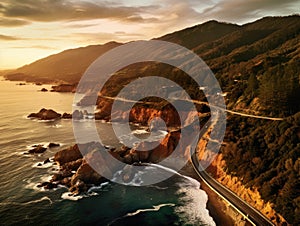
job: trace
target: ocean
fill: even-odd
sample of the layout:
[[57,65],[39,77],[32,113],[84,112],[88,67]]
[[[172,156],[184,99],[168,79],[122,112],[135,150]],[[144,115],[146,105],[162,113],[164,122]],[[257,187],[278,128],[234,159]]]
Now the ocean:
[[[72,112],[73,93],[39,92],[42,87],[50,89],[50,85],[37,86],[33,84],[17,85],[18,82],[6,81],[0,78],[0,178],[0,225],[26,225],[30,224],[43,225],[164,225],[216,225],[206,208],[206,204],[208,199],[206,193],[200,189],[200,183],[189,177],[180,174],[176,174],[170,178],[158,184],[144,187],[128,186],[122,185],[112,182],[104,183],[97,187],[93,187],[87,194],[75,197],[69,195],[67,188],[62,186],[52,190],[47,190],[36,187],[40,182],[47,181],[58,168],[50,164],[39,166],[45,159],[53,157],[56,152],[75,143],[72,124],[72,120],[61,120],[44,122],[28,119],[27,115],[33,112],[37,112],[42,108],[50,108],[60,113]],[[105,145],[116,146],[122,145],[114,139],[113,132],[109,123],[97,121],[97,128]],[[46,145],[51,142],[60,143],[61,147],[49,149],[44,154],[24,155],[34,144],[42,144]],[[168,169],[151,165],[145,168],[150,172],[168,171]],[[79,121],[78,123],[84,123],[88,125],[89,122]],[[141,133],[141,128],[137,128],[137,133]]]

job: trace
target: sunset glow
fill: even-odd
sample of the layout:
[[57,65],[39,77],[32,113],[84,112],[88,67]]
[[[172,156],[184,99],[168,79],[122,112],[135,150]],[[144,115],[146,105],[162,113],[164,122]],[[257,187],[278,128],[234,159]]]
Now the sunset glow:
[[241,24],[251,21],[264,16],[285,15],[296,13],[300,7],[300,3],[296,0],[280,1],[269,0],[265,1],[255,0],[247,1],[242,5],[238,5],[235,0],[205,0],[201,1],[191,0],[185,1],[175,0],[159,1],[155,0],[145,1],[127,0],[117,1],[108,1],[52,0],[35,1],[31,0],[0,0],[0,25],[1,29],[0,36],[0,69],[15,68],[66,49],[89,45],[102,44],[110,41],[125,42],[133,40],[149,39],[213,19]]

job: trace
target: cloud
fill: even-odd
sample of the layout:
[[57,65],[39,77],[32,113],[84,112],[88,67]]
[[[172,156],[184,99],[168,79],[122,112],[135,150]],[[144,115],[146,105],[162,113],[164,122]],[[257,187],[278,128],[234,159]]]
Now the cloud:
[[277,15],[290,14],[295,12],[296,7],[298,3],[298,9],[300,6],[299,0],[284,0],[286,1],[278,0],[251,0],[243,1],[243,4],[239,1],[233,0],[221,0],[221,1],[203,10],[202,15],[203,18],[219,19],[219,20],[231,22],[242,22],[247,21],[250,19],[256,19],[265,16]]
[[56,50],[58,49],[53,47],[41,45],[34,45],[30,46],[16,46],[12,48],[21,49],[34,49],[32,48],[37,49],[52,50]]
[[80,43],[87,43],[85,42],[94,43],[101,43],[111,41],[116,41],[121,42],[126,41],[129,39],[138,39],[144,36],[142,34],[134,33],[129,33],[122,31],[118,31],[116,32],[110,33],[106,32],[90,33],[86,33],[82,32],[80,33],[73,33],[72,36],[74,38]]
[[13,19],[1,18],[0,21],[0,26],[3,27],[14,27],[27,25],[31,23],[31,22],[24,20],[17,19]]
[[7,41],[11,41],[20,40],[20,38],[13,36],[4,35],[0,34],[0,42],[2,40]]
[[[148,11],[154,10],[156,6],[145,6],[127,7],[113,3],[103,2],[72,1],[70,0],[45,0],[41,1],[31,0],[3,0],[4,4],[1,4],[0,11],[3,16],[7,18],[20,18],[32,21],[46,22],[61,21],[73,21],[97,19],[101,19],[105,18],[112,19],[121,20],[129,22],[143,22],[144,20],[141,14]],[[145,21],[149,21],[148,17]]]

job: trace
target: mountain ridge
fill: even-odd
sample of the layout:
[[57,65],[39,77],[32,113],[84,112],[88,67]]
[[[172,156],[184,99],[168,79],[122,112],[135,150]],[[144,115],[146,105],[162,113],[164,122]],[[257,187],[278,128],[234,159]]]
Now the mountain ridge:
[[[224,22],[220,22],[213,20],[162,36],[154,39],[173,42],[182,45],[187,48],[191,49],[206,61],[209,66],[212,67],[214,73],[217,73],[215,64],[221,65],[224,61],[228,61],[228,54],[230,54],[229,59],[237,58],[241,61],[246,61],[250,58],[259,55],[254,53],[248,57],[242,57],[248,52],[244,49],[242,53],[237,48],[253,44],[266,38],[274,32],[277,32],[290,26],[296,27],[294,32],[299,34],[299,14],[285,17],[265,17],[256,21],[242,25],[231,24]],[[63,82],[72,83],[77,83],[84,72],[91,63],[99,56],[107,51],[125,43],[109,42],[102,45],[92,45],[63,51],[38,60],[32,63],[6,73],[5,77],[10,80],[25,80],[31,82],[54,82],[59,83]],[[214,63],[209,61],[214,60],[219,57],[221,62]],[[279,36],[284,34],[276,34]],[[233,52],[236,50],[238,53]],[[57,65],[61,65],[59,68]]]

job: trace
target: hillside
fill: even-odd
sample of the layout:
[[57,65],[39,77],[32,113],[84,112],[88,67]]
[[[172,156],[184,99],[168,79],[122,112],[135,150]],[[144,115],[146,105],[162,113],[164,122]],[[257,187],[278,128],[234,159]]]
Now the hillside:
[[110,42],[103,45],[95,45],[79,48],[74,49],[66,50],[60,53],[52,55],[42,59],[38,60],[31,64],[22,67],[12,72],[8,73],[6,77],[11,80],[25,80],[29,82],[64,82],[73,84],[78,82],[84,72],[93,61],[100,55],[111,49],[122,44],[114,42]]

